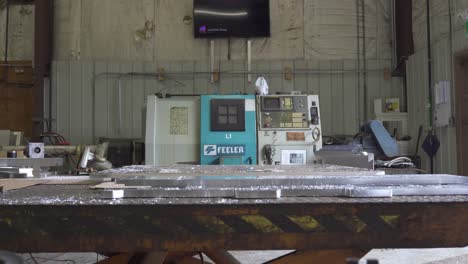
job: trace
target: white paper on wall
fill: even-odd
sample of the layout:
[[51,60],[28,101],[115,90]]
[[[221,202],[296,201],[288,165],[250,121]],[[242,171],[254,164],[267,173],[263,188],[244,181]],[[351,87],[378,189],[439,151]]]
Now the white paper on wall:
[[435,101],[435,123],[437,127],[445,127],[450,125],[450,121],[452,116],[451,95],[451,81],[441,81],[436,84],[434,89]]

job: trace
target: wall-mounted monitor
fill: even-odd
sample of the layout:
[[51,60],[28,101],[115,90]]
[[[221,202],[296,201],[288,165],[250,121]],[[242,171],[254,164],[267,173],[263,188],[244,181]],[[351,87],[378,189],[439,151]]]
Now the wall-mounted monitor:
[[270,19],[269,0],[194,0],[194,36],[197,38],[214,38],[237,37],[241,38],[260,37],[270,37]]

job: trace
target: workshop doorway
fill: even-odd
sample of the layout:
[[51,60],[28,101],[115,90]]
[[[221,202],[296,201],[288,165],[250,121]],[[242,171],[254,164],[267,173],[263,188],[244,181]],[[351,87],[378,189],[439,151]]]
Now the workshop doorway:
[[457,141],[458,172],[460,175],[464,175],[468,176],[468,51],[456,56],[455,63],[455,86],[456,119]]

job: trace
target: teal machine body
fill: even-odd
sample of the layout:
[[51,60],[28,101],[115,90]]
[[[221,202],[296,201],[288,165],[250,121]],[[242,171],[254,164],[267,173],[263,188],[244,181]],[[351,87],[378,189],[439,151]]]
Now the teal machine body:
[[201,99],[201,141],[200,156],[202,165],[238,165],[257,164],[256,105],[256,99],[255,95],[204,95]]

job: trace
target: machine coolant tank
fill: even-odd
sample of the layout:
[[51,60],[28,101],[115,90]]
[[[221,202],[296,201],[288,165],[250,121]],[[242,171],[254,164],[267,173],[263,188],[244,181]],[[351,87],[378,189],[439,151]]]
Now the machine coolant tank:
[[205,95],[201,97],[201,144],[200,153],[201,165],[232,165],[257,164],[256,108],[255,99],[255,95]]

